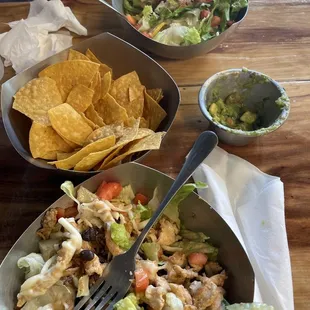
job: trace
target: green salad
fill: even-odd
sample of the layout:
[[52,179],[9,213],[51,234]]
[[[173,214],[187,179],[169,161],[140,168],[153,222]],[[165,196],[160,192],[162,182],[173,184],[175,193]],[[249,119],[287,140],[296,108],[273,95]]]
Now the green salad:
[[167,45],[178,46],[186,46],[200,43],[211,39],[217,36],[233,24],[237,19],[240,10],[248,6],[248,0],[167,0],[163,1],[149,0],[124,0],[124,11],[129,22],[137,29],[146,36],[156,41]]
[[[116,182],[103,182],[94,193],[82,186],[75,190],[71,181],[65,181],[60,187],[73,201],[74,205],[48,209],[43,217],[41,228],[37,231],[38,241],[38,252],[29,254],[19,259],[17,264],[25,273],[25,279],[17,296],[17,308],[24,310],[73,310],[80,298],[89,295],[89,290],[103,274],[105,269],[114,257],[128,250],[141,232],[160,203],[157,187],[152,197],[148,197],[143,193],[134,191],[130,184],[124,186]],[[205,183],[185,184],[168,205],[158,222],[153,226],[142,245],[135,259],[136,263],[132,285],[126,296],[114,305],[114,310],[220,310],[229,309],[274,310],[266,305],[251,304],[229,305],[225,299],[226,292],[224,286],[228,276],[224,268],[217,260],[218,249],[211,244],[209,237],[202,232],[197,232],[186,229],[179,218],[179,204],[197,188],[206,188]]]

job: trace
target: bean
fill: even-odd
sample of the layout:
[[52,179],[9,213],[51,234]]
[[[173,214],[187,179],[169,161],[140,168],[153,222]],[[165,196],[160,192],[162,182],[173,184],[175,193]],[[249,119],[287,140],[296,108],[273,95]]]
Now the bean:
[[84,261],[91,261],[94,257],[94,253],[92,251],[88,250],[82,250],[80,253],[80,258]]

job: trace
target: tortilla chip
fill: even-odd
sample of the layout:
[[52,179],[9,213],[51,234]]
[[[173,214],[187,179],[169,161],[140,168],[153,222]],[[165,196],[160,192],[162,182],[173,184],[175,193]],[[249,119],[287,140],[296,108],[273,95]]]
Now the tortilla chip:
[[114,150],[125,145],[134,140],[138,132],[139,120],[137,120],[133,127],[124,128],[123,136],[122,136],[116,144],[112,147],[110,149],[99,152],[95,152],[90,154],[84,158],[78,163],[76,165],[73,170],[82,171],[88,171],[94,167],[99,163]]
[[101,76],[99,72],[98,72],[96,76],[97,82],[96,80],[96,85],[94,87],[94,92],[93,101],[91,102],[96,103],[101,97],[101,88],[102,90],[101,81]]
[[84,113],[80,113],[80,114],[85,122],[93,129],[91,130],[95,130],[99,128],[99,126],[94,123],[89,119],[86,117]]
[[39,77],[48,77],[56,81],[56,84],[61,94],[62,102],[65,102],[71,90],[76,84],[80,84],[88,87],[92,79],[96,73],[99,69],[99,65],[95,63],[89,61],[79,60],[72,60],[70,61],[66,61],[54,64],[46,68],[39,73]]
[[[104,165],[105,166],[117,155],[118,155],[122,148],[123,150],[124,146],[125,145],[122,145],[115,150],[105,158],[98,169],[99,170],[100,170],[104,169]],[[150,135],[154,134],[154,132],[153,131],[149,129],[145,129],[139,128],[137,134],[132,142],[129,143],[135,143],[134,141],[138,140]]]
[[90,59],[82,53],[78,51],[71,49],[70,48],[68,56],[68,60],[81,60],[90,61]]
[[142,118],[141,116],[140,121],[139,127],[142,128],[149,128],[149,121],[147,120],[143,117]]
[[31,153],[33,158],[41,158],[45,159],[52,160],[57,158],[57,152],[71,152],[72,150],[70,146],[62,139],[52,127],[43,125],[35,122],[33,122],[29,133],[29,144]]
[[92,129],[78,112],[76,112],[69,104],[65,103],[49,110],[48,113],[51,123],[53,127],[56,131],[58,133],[63,137],[68,140],[79,145],[83,145],[84,142],[89,135],[93,131]]
[[96,87],[98,82],[98,77],[100,76],[100,72],[98,71],[93,77],[88,87],[93,90],[95,90]]
[[165,133],[163,132],[158,132],[141,139],[131,145],[126,152],[116,157],[112,160],[106,165],[105,166],[101,165],[100,169],[107,169],[112,167],[122,160],[127,156],[134,153],[149,150],[159,149],[161,144],[162,139]]
[[143,113],[144,101],[144,91],[145,87],[141,85],[134,85],[129,87],[129,102],[124,107],[126,110],[129,117],[133,116],[135,118],[141,117]]
[[93,131],[87,138],[85,142],[85,144],[88,144],[108,136],[113,135],[117,138],[116,139],[120,138],[123,134],[123,130],[124,128],[123,124],[113,124],[109,125],[106,125]]
[[13,109],[17,110],[25,115],[34,121],[43,125],[50,125],[50,121],[48,115],[48,110],[59,105],[63,102],[55,81],[47,77],[43,77],[41,78],[37,78],[30,81],[17,92],[14,97],[15,99],[13,103]]
[[151,89],[145,91],[148,93],[158,104],[159,102],[163,97],[163,93],[162,89],[158,89],[160,88],[156,89]]
[[126,121],[128,117],[125,109],[118,104],[113,97],[109,94],[107,94],[104,98],[99,100],[95,106],[96,110],[103,120],[105,124],[109,124],[122,123]]
[[78,84],[74,86],[70,92],[66,101],[66,103],[70,104],[77,112],[83,112],[89,107],[92,102],[92,100],[94,95],[94,91],[91,89],[83,85],[79,84]]
[[128,105],[130,101],[129,96],[129,87],[141,86],[141,84],[138,76],[136,72],[134,71],[132,72],[122,76],[113,82],[111,86],[110,92],[111,96],[113,96],[118,103],[126,109],[127,104]]
[[107,72],[103,77],[101,80],[101,99],[102,99],[106,96],[110,89],[111,88],[112,78],[111,72]]
[[101,127],[105,125],[102,118],[100,116],[97,112],[92,104],[91,104],[85,112],[85,116],[95,124]]
[[72,152],[67,153],[57,152],[57,161],[65,159],[77,153],[80,149],[79,149],[77,150],[76,150]]
[[48,163],[51,164],[56,165],[57,168],[62,169],[68,169],[72,168],[80,161],[84,158],[91,153],[96,152],[102,151],[106,149],[108,149],[115,145],[115,136],[110,136],[99,140],[84,147],[80,150],[71,156],[65,159],[57,161],[51,162]]
[[79,145],[68,140],[62,136],[60,135],[65,142],[73,149],[77,149],[79,146]]
[[108,66],[104,64],[94,55],[90,49],[87,49],[86,54],[86,55],[91,61],[95,63],[100,64],[100,66],[99,71],[102,77],[108,72],[111,72],[112,75],[112,69]]
[[145,103],[144,107],[143,116],[149,123],[149,128],[155,131],[163,120],[167,115],[166,111],[151,97],[148,95],[146,91],[144,92],[145,98]]

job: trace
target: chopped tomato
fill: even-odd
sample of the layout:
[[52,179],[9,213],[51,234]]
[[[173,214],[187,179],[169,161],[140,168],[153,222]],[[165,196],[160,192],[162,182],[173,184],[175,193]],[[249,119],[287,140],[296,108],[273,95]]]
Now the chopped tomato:
[[147,272],[143,269],[140,269],[136,270],[134,274],[135,274],[135,287],[136,293],[143,292],[145,291],[149,284],[149,278]]
[[128,14],[127,13],[126,17],[129,23],[134,26],[134,24],[135,26],[137,22],[134,17]]
[[149,38],[153,38],[152,37],[148,32],[142,32],[143,35]]
[[120,183],[116,182],[107,182],[109,183],[103,182],[98,188],[96,193],[99,198],[105,200],[111,200],[116,197],[121,193],[122,189],[122,187]]
[[57,220],[58,220],[63,217],[65,216],[65,209],[61,208],[56,207],[58,208],[56,208],[57,212],[57,216],[56,214],[57,218]]
[[136,24],[134,27],[138,30],[141,28],[142,24]]
[[66,218],[75,217],[78,213],[77,206],[71,206],[73,207],[69,207],[65,209],[64,210],[64,217]]
[[234,21],[232,20],[228,21],[227,22],[227,26],[229,27],[233,25],[234,23]]
[[210,14],[210,11],[208,10],[202,10],[200,13],[200,19],[208,18]]
[[136,204],[138,204],[139,201],[142,205],[146,205],[148,202],[148,198],[144,195],[140,193],[138,193],[135,195],[134,202]]
[[205,254],[201,253],[191,253],[188,257],[188,261],[191,266],[195,265],[198,266],[203,266],[207,263],[208,259],[208,258]]
[[221,21],[221,18],[218,16],[213,16],[211,22],[211,26],[214,27],[218,27],[216,26],[220,25]]

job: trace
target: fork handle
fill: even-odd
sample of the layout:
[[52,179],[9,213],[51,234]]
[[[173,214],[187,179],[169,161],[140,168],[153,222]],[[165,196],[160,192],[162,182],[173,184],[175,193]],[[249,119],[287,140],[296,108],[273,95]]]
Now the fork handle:
[[196,169],[210,153],[214,149],[218,142],[216,134],[210,131],[205,131],[198,137],[179,174],[172,185],[167,194],[157,209],[132,246],[129,251],[133,255],[137,254],[138,251],[147,234],[153,225],[158,219],[166,207],[178,191],[186,182],[189,179]]

